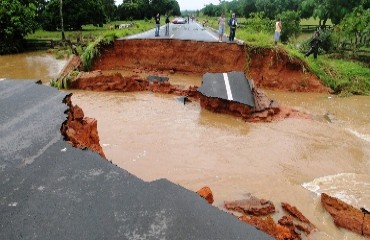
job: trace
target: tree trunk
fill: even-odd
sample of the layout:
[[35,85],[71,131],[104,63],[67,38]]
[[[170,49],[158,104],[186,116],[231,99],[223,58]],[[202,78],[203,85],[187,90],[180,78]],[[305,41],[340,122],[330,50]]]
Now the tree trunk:
[[63,0],[60,0],[60,10],[61,24],[62,38],[62,42],[65,42],[66,39],[65,38],[64,28],[63,17],[62,10]]

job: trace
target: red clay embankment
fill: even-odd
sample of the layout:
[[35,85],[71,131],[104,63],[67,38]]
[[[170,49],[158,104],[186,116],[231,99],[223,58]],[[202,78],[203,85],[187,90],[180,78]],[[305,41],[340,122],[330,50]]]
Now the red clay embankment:
[[297,58],[292,57],[282,49],[278,48],[256,48],[247,46],[246,51],[249,61],[246,73],[246,75],[253,79],[256,86],[269,89],[276,89],[288,91],[307,92],[328,92],[330,89],[324,85],[318,77],[309,71],[307,64],[303,61]]
[[93,70],[121,70],[141,68],[150,71],[169,71],[202,74],[209,72],[217,73],[233,71],[241,71],[245,73],[248,78],[252,79],[257,87],[290,91],[309,92],[329,92],[328,88],[324,86],[320,79],[308,70],[307,64],[303,61],[297,58],[291,57],[285,50],[278,47],[270,48],[253,47],[246,45],[241,45],[228,43],[210,42],[204,42],[158,39],[135,39],[131,40],[117,40],[110,45],[102,48],[100,52],[100,57],[94,61]]
[[117,40],[110,46],[101,49],[101,56],[94,63],[93,70],[114,70],[142,68],[149,70],[171,70],[181,72],[198,73],[215,72],[244,71],[246,64],[246,55],[243,45],[209,42],[204,42],[158,39],[142,40],[139,39],[135,40]]

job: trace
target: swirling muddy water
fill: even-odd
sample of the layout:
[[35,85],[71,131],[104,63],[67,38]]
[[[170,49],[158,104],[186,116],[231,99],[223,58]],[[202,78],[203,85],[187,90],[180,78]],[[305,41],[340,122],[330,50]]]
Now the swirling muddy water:
[[[314,115],[314,120],[290,119],[269,123],[247,123],[235,117],[214,113],[201,109],[198,102],[183,104],[174,96],[146,92],[130,93],[77,91],[71,90],[73,104],[79,105],[84,111],[86,116],[97,119],[100,142],[108,159],[122,168],[147,181],[165,178],[194,192],[206,185],[212,189],[215,199],[214,206],[222,208],[224,201],[242,199],[250,193],[257,197],[272,200],[280,212],[274,216],[277,220],[283,213],[280,207],[280,202],[287,202],[295,206],[311,221],[317,226],[318,230],[310,235],[308,239],[330,240],[345,239],[357,240],[365,238],[346,230],[337,228],[329,214],[322,208],[319,195],[322,191],[339,198],[357,207],[370,208],[370,97],[358,96],[343,98],[325,94],[299,93],[272,91],[266,91],[269,97],[283,104]],[[178,75],[169,76],[173,84],[199,85],[202,76]]]
[[175,96],[149,93],[117,93],[73,91],[72,101],[83,109],[86,115],[97,119],[100,140],[107,158],[119,166],[147,181],[165,178],[186,188],[195,191],[206,185],[213,190],[215,201],[214,205],[222,208],[223,201],[241,199],[250,193],[258,197],[272,200],[281,212],[280,203],[287,202],[295,206],[318,227],[319,231],[311,235],[312,239],[362,239],[359,235],[335,227],[331,217],[321,206],[319,193],[324,192],[337,197],[357,207],[370,207],[370,97],[341,98],[320,94],[309,94],[268,91],[269,96],[282,103],[315,115],[314,120],[289,119],[280,122],[266,123],[247,123],[234,117],[214,113],[201,109],[198,103],[194,102],[184,105]]
[[51,54],[44,51],[40,51],[36,52],[22,53],[17,54],[7,55],[0,56],[0,78],[25,79],[29,79],[40,80],[44,83],[49,83],[50,79],[56,78],[58,74],[66,64],[67,59],[62,59],[58,60]]

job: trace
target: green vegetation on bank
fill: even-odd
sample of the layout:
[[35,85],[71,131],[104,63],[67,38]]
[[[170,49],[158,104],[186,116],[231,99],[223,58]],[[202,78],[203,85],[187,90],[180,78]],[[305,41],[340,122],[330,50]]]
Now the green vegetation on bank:
[[[337,93],[346,95],[351,94],[370,94],[369,74],[370,50],[370,0],[346,1],[316,0],[233,0],[231,1],[219,1],[219,5],[209,4],[199,11],[187,12],[187,15],[194,15],[200,21],[207,20],[207,25],[217,29],[217,19],[223,12],[229,17],[232,12],[236,13],[239,21],[236,37],[242,40],[251,47],[257,50],[267,48],[285,52],[292,58],[298,58],[307,63],[308,68]],[[91,0],[48,0],[1,0],[0,5],[0,54],[4,54],[22,51],[24,46],[24,38],[29,41],[47,40],[52,44],[62,42],[62,46],[56,54],[60,58],[73,52],[81,55],[86,71],[90,68],[95,57],[99,55],[100,46],[107,44],[117,38],[145,31],[153,27],[153,21],[136,19],[151,19],[158,11],[163,17],[166,13],[173,16],[181,14],[177,0],[155,0],[151,1],[135,0],[125,1],[116,7],[114,0],[97,1]],[[312,33],[301,34],[301,25],[313,25],[318,23],[321,34],[320,38],[322,42],[318,60],[311,57],[304,59],[304,53],[310,48],[309,43]],[[273,36],[276,19],[282,19],[283,25],[279,46],[273,46]],[[119,24],[135,22],[131,28],[117,29],[112,26]],[[335,28],[326,29],[327,24],[334,24]]]
[[[100,36],[110,35],[118,38],[146,31],[154,27],[153,21],[145,20],[137,20],[135,21],[116,21],[105,24],[101,27],[96,26],[92,25],[84,25],[81,30],[77,31],[65,31],[65,35],[66,39],[76,43],[77,40],[82,41],[95,41],[96,38]],[[61,31],[47,31],[39,29],[32,33],[27,35],[24,39],[31,40],[50,40],[61,41]],[[130,27],[121,29],[115,29],[115,25],[119,25],[122,24],[133,24]]]
[[[370,52],[368,47],[362,47],[358,49],[350,48],[350,50],[341,48],[344,41],[338,38],[341,33],[340,29],[321,31],[321,37],[322,43],[319,55],[316,60],[311,56],[305,59],[304,53],[310,49],[309,42],[312,36],[311,32],[306,39],[298,40],[300,31],[293,31],[284,44],[280,43],[275,47],[273,37],[274,33],[275,21],[265,18],[259,14],[253,15],[248,19],[242,18],[238,19],[239,26],[236,32],[236,38],[242,40],[249,46],[255,48],[275,48],[287,53],[291,58],[297,58],[306,63],[310,71],[316,75],[329,87],[337,94],[344,96],[348,96],[353,94],[360,95],[370,95],[370,72],[369,65],[366,65],[366,61],[370,56]],[[202,23],[206,21],[206,26],[213,28],[216,32],[218,28],[218,17],[201,16],[197,20]],[[358,51],[363,52],[367,57],[364,62],[359,61],[358,56]],[[226,25],[225,33],[229,35],[229,27]],[[314,25],[314,20],[310,19],[306,21]],[[287,26],[283,24],[283,29],[292,26]]]
[[353,94],[360,95],[370,95],[370,68],[365,66],[359,62],[351,61],[347,61],[339,59],[333,59],[326,56],[319,56],[319,59],[308,58],[308,64],[312,71],[336,93],[344,96],[348,96]]
[[[101,27],[105,24],[121,20],[130,21],[134,21],[142,19],[152,19],[156,13],[160,13],[163,17],[165,14],[174,15],[181,15],[178,2],[175,0],[154,0],[148,1],[139,0],[121,1],[121,4],[117,5],[115,0],[18,0],[0,0],[0,54],[6,54],[24,51],[25,44],[23,40],[29,34],[38,29],[49,31],[61,30],[61,32],[71,30],[84,32],[83,26],[90,24]],[[60,40],[65,40],[62,33]],[[54,39],[54,36],[47,36],[50,37]],[[39,35],[43,33],[35,33]],[[91,35],[98,35],[96,33]]]

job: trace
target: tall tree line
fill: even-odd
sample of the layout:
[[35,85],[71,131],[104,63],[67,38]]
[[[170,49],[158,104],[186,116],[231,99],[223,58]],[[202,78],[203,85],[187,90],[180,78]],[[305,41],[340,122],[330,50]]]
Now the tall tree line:
[[176,0],[124,0],[123,3],[118,6],[117,11],[117,18],[122,20],[141,19],[149,19],[153,17],[158,13],[162,15],[166,14],[173,15],[181,15],[179,4]]
[[329,18],[333,24],[339,24],[346,14],[351,13],[356,7],[363,6],[363,8],[368,9],[370,4],[370,0],[236,0],[230,1],[220,0],[220,4],[216,5],[210,4],[206,5],[202,10],[206,16],[219,16],[222,12],[225,13],[235,12],[240,17],[244,17],[248,18],[253,13],[261,12],[270,19],[276,19],[278,15],[286,11],[294,11],[298,13],[301,18],[307,18],[314,17],[320,19],[324,24]]
[[61,15],[62,15],[64,29],[69,30],[80,30],[84,24],[88,24],[101,25],[107,22],[118,20],[129,20],[151,18],[157,13],[175,15],[180,15],[179,3],[175,0],[124,0],[122,4],[116,6],[115,0],[0,0],[0,54],[22,51],[23,37],[39,28],[46,30],[56,30],[61,28]]
[[370,0],[234,0],[230,1],[220,0],[218,5],[208,4],[201,10],[205,15],[212,16],[219,16],[223,13],[231,15],[231,12],[236,13],[238,17],[245,17],[247,27],[256,29],[262,27],[269,26],[270,31],[274,31],[271,27],[278,18],[282,19],[285,24],[282,31],[281,40],[285,42],[291,37],[300,33],[300,23],[301,19],[307,19],[313,17],[319,21],[319,25],[324,29],[329,18],[332,23],[336,25],[336,36],[326,32],[325,36],[327,45],[337,46],[350,44],[352,48],[358,48],[362,46],[369,46],[370,18]]

